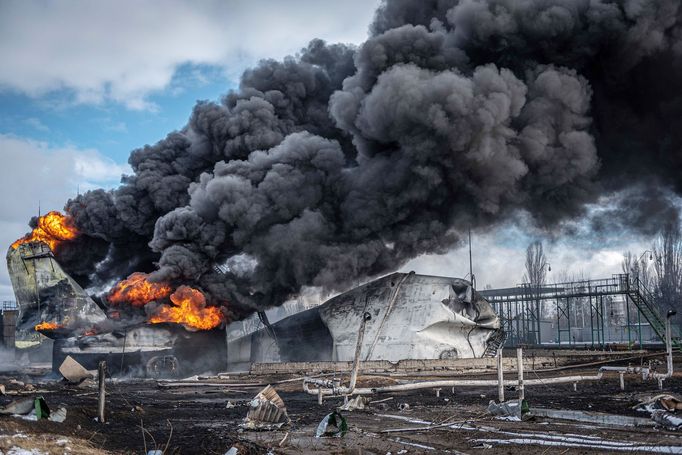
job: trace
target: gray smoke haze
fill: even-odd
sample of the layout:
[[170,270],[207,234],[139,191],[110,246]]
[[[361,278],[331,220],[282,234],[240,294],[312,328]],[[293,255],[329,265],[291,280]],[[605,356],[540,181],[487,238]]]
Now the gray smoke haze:
[[228,93],[220,103],[199,102],[187,126],[154,145],[133,151],[129,160],[133,173],[114,191],[91,191],[68,202],[65,208],[85,235],[56,252],[82,282],[102,283],[136,271],[153,272],[152,278],[200,287],[214,304],[226,304],[234,318],[282,302],[308,284],[339,290],[356,279],[394,270],[416,255],[449,251],[469,227],[487,229],[520,212],[528,213],[539,227],[550,230],[585,213],[585,206],[608,194],[620,201],[608,214],[591,221],[595,230],[625,228],[651,232],[650,216],[678,217],[670,193],[682,191],[682,32],[679,0],[447,0],[415,1],[385,1],[377,12],[367,41],[357,48],[315,40],[297,56],[278,61],[266,60],[244,73],[239,89]]

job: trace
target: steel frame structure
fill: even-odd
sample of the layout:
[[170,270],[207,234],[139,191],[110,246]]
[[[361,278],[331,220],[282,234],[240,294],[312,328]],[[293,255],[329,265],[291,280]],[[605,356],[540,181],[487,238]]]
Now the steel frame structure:
[[[631,349],[637,342],[639,346],[653,342],[642,338],[642,327],[650,326],[653,333],[662,339],[663,332],[659,330],[658,323],[664,320],[663,312],[655,306],[653,296],[638,279],[625,274],[618,274],[606,279],[574,281],[536,286],[522,284],[512,288],[479,291],[491,304],[501,319],[503,328],[507,334],[505,347],[531,346],[582,347],[587,346],[604,349],[610,344],[626,344]],[[614,338],[613,331],[615,325],[610,323],[609,310],[613,316],[613,308],[617,305],[624,307],[625,324],[618,326],[621,330],[620,336]],[[555,341],[543,340],[543,323],[556,322]],[[589,333],[589,339],[576,342],[572,329],[580,329]],[[581,325],[574,320],[579,307],[583,318]],[[544,312],[551,314],[553,319],[543,318],[543,311],[548,309],[548,304],[552,310]],[[585,308],[589,308],[589,322],[586,316]],[[680,333],[677,327],[674,333]]]

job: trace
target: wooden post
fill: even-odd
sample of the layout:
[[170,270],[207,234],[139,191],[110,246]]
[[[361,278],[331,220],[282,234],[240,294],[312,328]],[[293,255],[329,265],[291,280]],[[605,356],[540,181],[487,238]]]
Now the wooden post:
[[106,395],[105,388],[106,362],[107,361],[100,361],[98,367],[99,398],[98,399],[98,416],[100,424],[105,422],[105,393]]

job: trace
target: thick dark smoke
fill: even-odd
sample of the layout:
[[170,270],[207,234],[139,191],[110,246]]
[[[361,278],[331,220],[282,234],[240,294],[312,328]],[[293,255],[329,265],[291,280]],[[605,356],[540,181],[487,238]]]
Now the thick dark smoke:
[[670,193],[682,190],[682,47],[681,8],[679,0],[397,0],[384,2],[378,10],[367,41],[358,48],[315,40],[297,56],[278,61],[266,60],[244,73],[239,89],[228,93],[220,103],[200,102],[186,127],[156,144],[133,151],[129,160],[134,172],[114,192],[93,191],[68,202],[67,209],[84,235],[61,252],[80,259],[78,271],[95,270],[87,279],[99,284],[137,271],[152,272],[154,279],[201,287],[212,303],[228,305],[235,318],[280,302],[309,284],[340,289],[355,279],[393,270],[417,254],[445,252],[456,244],[464,229],[492,227],[523,210],[543,228],[552,229],[585,213],[585,206],[607,196],[620,202],[606,216],[592,221],[596,230],[613,225],[650,232],[649,215],[678,217]]

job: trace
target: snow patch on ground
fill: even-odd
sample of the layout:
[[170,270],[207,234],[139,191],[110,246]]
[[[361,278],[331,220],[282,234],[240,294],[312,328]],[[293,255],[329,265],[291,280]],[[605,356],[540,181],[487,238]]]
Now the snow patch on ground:
[[[50,455],[45,452],[40,451],[36,449],[28,450],[17,447],[12,447],[7,453],[7,455]],[[1,452],[0,452],[1,455],[3,453]]]

